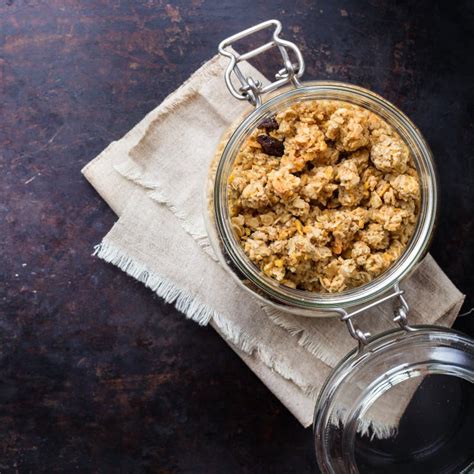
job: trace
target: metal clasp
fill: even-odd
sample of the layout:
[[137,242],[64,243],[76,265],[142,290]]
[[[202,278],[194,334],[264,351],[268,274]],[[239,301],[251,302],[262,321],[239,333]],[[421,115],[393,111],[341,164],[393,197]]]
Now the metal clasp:
[[[261,103],[261,95],[275,90],[281,86],[288,83],[293,83],[296,88],[300,85],[299,78],[303,75],[305,68],[304,60],[300,50],[294,43],[279,38],[282,28],[280,21],[276,20],[268,20],[227,38],[220,43],[218,49],[220,54],[230,59],[230,61],[225,73],[225,80],[227,87],[232,95],[239,100],[247,100],[253,105],[258,107]],[[259,81],[255,81],[252,77],[246,77],[238,65],[239,62],[248,60],[274,47],[278,47],[282,57],[284,66],[275,76],[276,80],[265,86]],[[248,52],[240,54],[231,48],[232,43],[271,26],[275,27],[271,41]],[[287,48],[294,52],[296,56],[297,62],[292,64],[289,56]],[[240,87],[236,88],[231,78],[233,72],[240,83]]]
[[393,321],[397,323],[401,328],[407,331],[414,331],[415,329],[408,324],[407,316],[409,309],[408,304],[404,296],[404,290],[401,290],[398,284],[395,284],[393,292],[376,301],[349,313],[342,308],[337,311],[342,314],[341,321],[345,322],[352,337],[358,341],[360,351],[367,343],[369,338],[371,337],[371,333],[362,331],[358,326],[353,318],[361,314],[365,311],[382,303],[391,299],[398,297],[400,304],[394,312]]

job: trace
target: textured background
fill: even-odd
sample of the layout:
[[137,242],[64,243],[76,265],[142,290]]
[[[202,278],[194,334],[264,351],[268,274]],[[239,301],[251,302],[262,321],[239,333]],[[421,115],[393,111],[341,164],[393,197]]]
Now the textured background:
[[[0,0],[0,472],[87,471],[232,473],[277,472],[309,473],[316,470],[311,438],[212,330],[190,323],[116,268],[90,257],[92,248],[111,227],[116,217],[80,175],[80,169],[112,140],[118,139],[215,52],[219,41],[230,34],[274,16],[284,22],[284,36],[302,47],[307,65],[306,79],[338,79],[367,87],[390,99],[413,119],[430,143],[439,169],[442,195],[440,219],[431,253],[467,297],[466,308],[473,306],[473,209],[474,194],[473,83],[473,2],[393,2],[389,0],[351,1],[190,1],[50,0]],[[465,318],[455,326],[474,335],[474,324]],[[269,74],[273,69],[260,60],[259,65]]]

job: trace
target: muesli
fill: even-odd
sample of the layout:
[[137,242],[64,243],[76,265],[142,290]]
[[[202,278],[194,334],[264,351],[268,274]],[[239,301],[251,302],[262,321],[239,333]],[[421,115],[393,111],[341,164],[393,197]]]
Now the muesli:
[[398,133],[379,116],[358,106],[339,101],[313,100],[298,103],[263,121],[247,140],[237,155],[228,183],[229,209],[234,231],[245,253],[265,274],[290,287],[316,292],[338,292],[364,284],[381,274],[401,255],[414,231],[418,213],[420,197],[419,177],[407,147]]

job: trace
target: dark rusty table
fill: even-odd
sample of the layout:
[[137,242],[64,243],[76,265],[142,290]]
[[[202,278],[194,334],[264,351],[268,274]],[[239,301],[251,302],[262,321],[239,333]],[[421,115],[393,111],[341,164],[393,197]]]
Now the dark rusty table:
[[[0,7],[0,240],[2,245],[0,259],[0,472],[189,472],[198,473],[311,472],[317,470],[309,430],[304,430],[212,330],[196,326],[115,268],[91,257],[92,248],[115,222],[114,214],[80,175],[80,169],[112,140],[118,139],[215,52],[217,43],[229,34],[274,16],[284,22],[284,35],[302,47],[307,64],[306,78],[343,80],[370,88],[394,102],[417,123],[432,147],[439,169],[442,194],[440,221],[431,252],[449,276],[468,296],[466,308],[473,306],[473,206],[474,196],[473,81],[473,2],[310,1],[179,1],[168,4],[156,1],[84,0],[2,0]],[[473,335],[473,322],[464,317],[455,326]]]

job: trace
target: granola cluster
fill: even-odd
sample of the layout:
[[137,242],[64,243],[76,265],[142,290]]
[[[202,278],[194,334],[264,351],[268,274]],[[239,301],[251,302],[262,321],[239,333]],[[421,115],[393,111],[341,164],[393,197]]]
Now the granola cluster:
[[419,207],[420,193],[419,178],[407,147],[396,131],[378,116],[355,105],[338,101],[314,100],[299,103],[262,122],[240,150],[228,181],[230,212],[233,228],[246,254],[265,274],[290,287],[316,292],[339,292],[368,282],[386,270],[402,253],[414,231]]

